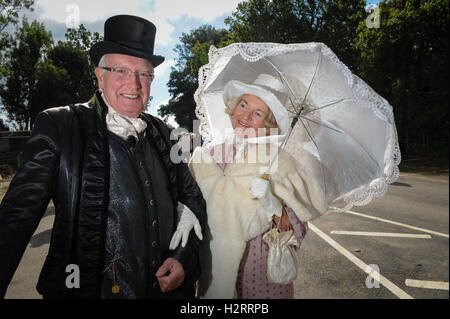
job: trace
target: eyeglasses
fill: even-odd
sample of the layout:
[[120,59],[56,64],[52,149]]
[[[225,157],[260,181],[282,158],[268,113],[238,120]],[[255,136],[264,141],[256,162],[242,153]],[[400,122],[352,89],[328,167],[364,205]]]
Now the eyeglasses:
[[154,74],[147,71],[131,71],[130,69],[121,67],[100,67],[100,68],[108,71],[113,73],[117,78],[123,81],[125,81],[129,80],[132,74],[136,74],[141,82],[148,85],[151,84],[154,78]]

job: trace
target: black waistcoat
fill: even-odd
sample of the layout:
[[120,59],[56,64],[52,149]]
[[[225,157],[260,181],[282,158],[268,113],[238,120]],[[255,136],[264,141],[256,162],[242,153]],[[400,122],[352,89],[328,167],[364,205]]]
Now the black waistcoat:
[[[168,179],[163,165],[155,152],[155,148],[147,139],[142,137],[137,141],[133,138],[125,140],[109,132],[110,172],[110,183],[106,241],[105,269],[110,266],[104,273],[102,285],[102,298],[158,298],[160,293],[155,274],[162,262],[168,246],[174,225],[173,204],[170,194]],[[112,293],[112,288],[115,284],[121,289],[116,293]],[[114,266],[110,263],[115,257]],[[165,230],[160,234],[159,229]]]

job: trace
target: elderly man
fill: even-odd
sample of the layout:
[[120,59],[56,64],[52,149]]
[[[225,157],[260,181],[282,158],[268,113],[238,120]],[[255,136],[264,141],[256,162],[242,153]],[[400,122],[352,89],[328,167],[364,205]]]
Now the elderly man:
[[[206,204],[198,187],[184,163],[174,164],[170,158],[170,129],[160,120],[144,112],[149,98],[154,68],[163,62],[165,58],[153,54],[156,27],[145,19],[132,16],[121,15],[109,18],[105,23],[104,40],[94,45],[90,51],[91,60],[99,67],[95,69],[99,90],[88,103],[48,109],[38,116],[31,136],[24,151],[24,160],[0,206],[0,296],[3,297],[28,243],[46,209],[51,198],[55,204],[55,217],[49,251],[36,288],[46,298],[182,298],[194,296],[194,283],[199,275],[198,250],[199,240],[194,233],[188,236],[190,229],[205,224]],[[172,251],[171,237],[176,230],[178,240],[183,233],[183,244]],[[181,219],[177,226],[177,206]],[[196,234],[201,239],[201,230]]]

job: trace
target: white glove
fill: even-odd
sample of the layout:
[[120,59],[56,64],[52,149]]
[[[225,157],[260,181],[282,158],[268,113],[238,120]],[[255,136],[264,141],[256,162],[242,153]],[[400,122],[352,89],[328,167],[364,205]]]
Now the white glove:
[[179,244],[182,238],[182,247],[184,247],[187,243],[191,229],[194,228],[197,237],[201,240],[203,239],[202,234],[202,230],[198,220],[194,213],[186,206],[178,202],[177,212],[180,217],[177,228],[171,239],[170,245],[168,249],[175,250]]
[[272,193],[270,189],[270,182],[267,180],[260,177],[256,177],[251,182],[251,199],[259,199],[263,208],[265,209],[266,215],[268,221],[272,221],[272,216],[275,215],[280,217],[282,214],[282,206],[280,202]]

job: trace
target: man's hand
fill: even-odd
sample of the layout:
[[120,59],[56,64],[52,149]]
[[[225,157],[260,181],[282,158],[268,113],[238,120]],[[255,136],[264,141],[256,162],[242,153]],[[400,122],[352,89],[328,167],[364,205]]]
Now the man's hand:
[[166,292],[171,291],[179,287],[184,280],[184,276],[185,276],[183,267],[179,261],[173,258],[167,258],[161,266],[156,272],[156,276],[158,280],[161,291],[165,293]]

